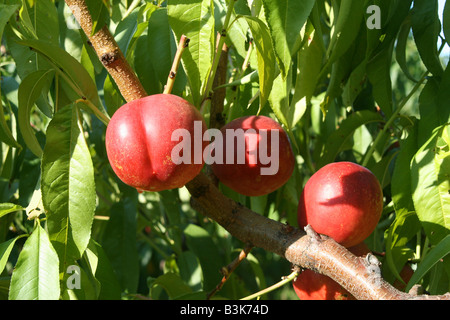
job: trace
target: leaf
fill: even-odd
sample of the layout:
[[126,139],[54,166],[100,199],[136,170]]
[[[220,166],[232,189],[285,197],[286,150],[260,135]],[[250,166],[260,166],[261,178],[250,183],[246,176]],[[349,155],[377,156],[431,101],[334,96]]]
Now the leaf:
[[[174,273],[169,272],[160,276],[154,280],[150,282],[149,287],[151,292],[155,286],[161,286],[166,292],[170,299],[175,299],[181,296],[192,293],[192,289],[187,285],[184,282],[180,277],[180,276]],[[152,296],[151,294],[150,292],[150,296]]]
[[185,71],[188,78],[194,105],[199,108],[201,96],[205,88],[206,82],[212,63],[214,52],[214,8],[212,0],[169,0],[167,5],[168,11],[169,22],[178,42],[183,34],[190,40],[188,46],[183,53],[182,60]]
[[18,121],[20,130],[24,140],[29,149],[38,157],[42,157],[42,149],[31,126],[30,121],[31,110],[37,100],[40,96],[44,87],[48,81],[52,79],[55,73],[54,70],[38,70],[27,75],[22,81],[19,86],[18,95],[19,108],[18,115]]
[[390,67],[394,45],[394,41],[390,45],[385,47],[367,62],[366,68],[368,77],[373,89],[372,89],[374,98],[381,109],[388,118],[392,113],[392,83],[390,75]]
[[328,49],[328,54],[327,52],[328,59],[327,63],[329,64],[334,62],[346,52],[354,42],[360,30],[360,27],[363,20],[363,15],[365,8],[364,1],[356,0],[349,0],[345,1],[342,1],[340,5],[333,32]]
[[98,110],[106,115],[106,111],[104,109],[99,97],[96,84],[87,71],[78,61],[60,47],[37,40],[27,40],[23,41],[16,41],[21,45],[30,47],[37,52],[50,60],[57,68],[60,71],[66,76],[66,90],[70,90],[73,92],[66,92],[72,100],[72,102],[80,98],[84,98],[92,102],[96,106]]
[[268,99],[276,76],[276,58],[269,31],[267,26],[259,18],[248,16],[239,16],[245,19],[251,31],[257,51],[257,57],[259,81],[260,97],[259,110],[262,110]]
[[43,41],[57,45],[59,44],[59,30],[60,32],[57,10],[55,5],[53,1],[49,0],[42,0],[38,1],[33,1],[33,2],[28,11],[29,18],[31,23],[31,27],[34,33],[39,40]]
[[420,229],[421,226],[415,212],[408,212],[404,209],[396,211],[396,217],[394,221],[387,231],[386,242],[386,262],[395,277],[400,280],[402,279],[399,273],[407,258],[412,258],[411,254],[412,252],[405,247],[408,241],[414,237]]
[[298,71],[295,86],[295,92],[293,98],[293,102],[299,102],[304,96],[309,103],[315,91],[322,64],[324,52],[319,43],[318,37],[318,33],[311,34],[312,40],[303,46],[298,52],[297,67]]
[[48,231],[51,239],[54,243],[62,261],[80,258],[89,243],[92,222],[96,205],[96,199],[94,175],[94,171],[90,153],[84,137],[84,132],[80,122],[81,115],[77,105],[68,105],[57,112],[47,128],[47,139],[42,160],[42,171],[41,186],[43,205],[47,212]]
[[199,290],[202,288],[203,276],[202,269],[198,259],[194,253],[190,251],[185,251],[178,255],[177,259],[177,263],[180,271],[180,276],[187,285],[195,290]]
[[[0,141],[1,141],[10,146],[15,148],[22,149],[22,146],[17,142],[12,133],[7,123],[4,111],[3,106],[2,100],[0,99]],[[0,91],[0,96],[1,98],[1,89]]]
[[443,13],[443,32],[446,39],[450,39],[450,2],[448,2],[446,1],[444,6]]
[[10,203],[0,203],[0,218],[12,212],[20,211],[22,210],[26,210],[21,206],[16,204]]
[[416,270],[406,286],[405,291],[408,292],[412,287],[414,285],[419,282],[420,279],[438,262],[450,253],[450,235],[446,235],[433,249],[431,249],[425,257],[419,264]]
[[417,125],[412,127],[406,140],[400,140],[400,151],[395,161],[391,184],[391,191],[393,203],[396,212],[401,210],[414,211],[414,206],[412,198],[411,185],[411,174],[410,163],[417,150]]
[[311,0],[306,1],[290,0],[263,0],[264,10],[274,45],[275,52],[279,63],[280,69],[283,79],[285,79],[291,66],[292,56],[294,53],[295,45],[300,37],[300,31],[304,25],[314,5],[315,1]]
[[358,111],[350,115],[347,119],[343,120],[338,129],[332,133],[330,135],[326,142],[324,150],[317,165],[317,169],[318,169],[331,162],[333,162],[345,144],[347,139],[351,137],[356,129],[361,126],[369,123],[376,122],[382,122],[383,118],[378,113],[366,110],[361,110],[363,111]]
[[204,280],[203,289],[206,291],[213,289],[219,282],[222,276],[217,272],[224,264],[210,235],[207,231],[199,226],[190,224],[183,230],[186,237],[186,244],[190,251],[194,253],[198,258],[203,271],[203,276]]
[[59,263],[58,256],[50,242],[47,232],[38,224],[26,241],[20,254],[12,275],[9,296],[9,300],[58,300],[60,295],[59,272]]
[[450,181],[449,177],[450,167],[450,153],[448,144],[444,149],[439,146],[442,140],[442,135],[447,126],[436,129],[431,137],[418,151],[412,160],[411,167],[411,191],[415,209],[423,227],[431,243],[437,244],[439,242],[450,233]]
[[411,20],[409,16],[401,26],[398,36],[397,43],[395,47],[395,52],[396,60],[399,65],[401,69],[408,78],[416,83],[417,81],[411,74],[408,68],[408,64],[406,58],[407,44],[409,37],[411,26]]
[[16,241],[21,238],[26,236],[28,235],[21,235],[2,243],[0,243],[0,274],[2,273],[7,263],[10,254],[13,248]]
[[91,36],[93,35],[103,28],[104,26],[109,24],[109,13],[107,8],[105,5],[103,0],[99,1],[100,0],[86,0],[86,4],[90,13],[92,20],[92,25]]
[[103,248],[98,243],[91,239],[87,249],[98,259],[96,268],[94,272],[95,278],[99,281],[100,285],[100,292],[98,298],[100,300],[119,300],[121,297],[121,289],[116,275],[112,267],[111,263],[106,254]]
[[441,29],[438,13],[438,0],[415,0],[411,14],[411,19],[413,35],[418,51],[423,62],[427,68],[434,76],[438,76],[442,75],[443,71],[442,65],[440,61],[439,54],[437,48],[438,39]]
[[110,211],[110,219],[105,230],[103,238],[101,243],[110,262],[112,267],[117,275],[117,279],[120,284],[122,289],[131,292],[136,292],[139,279],[139,265],[136,238],[136,217],[137,207],[136,209],[137,194],[136,190],[131,190],[132,195],[126,194],[123,195],[120,202],[113,205]]
[[[148,22],[148,29],[146,39],[142,49],[142,53],[138,53],[137,59],[141,54],[142,56],[139,60],[141,63],[142,72],[138,72],[144,80],[144,84],[148,84],[148,92],[162,92],[166,83],[177,48],[174,36],[170,28],[167,8],[161,8],[152,13]],[[186,77],[183,68],[179,68],[172,93],[181,95],[186,84]],[[154,86],[151,81],[156,82]]]

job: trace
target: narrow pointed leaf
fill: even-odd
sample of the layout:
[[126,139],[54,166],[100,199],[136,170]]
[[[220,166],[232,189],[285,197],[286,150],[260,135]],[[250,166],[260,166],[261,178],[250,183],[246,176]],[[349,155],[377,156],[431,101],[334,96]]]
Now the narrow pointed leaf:
[[60,110],[51,121],[48,127],[46,144],[42,161],[42,178],[41,185],[43,204],[48,213],[48,229],[51,240],[59,244],[56,248],[59,255],[67,259],[73,258],[78,259],[88,246],[96,201],[93,164],[80,122],[80,112],[76,106],[70,105]]
[[291,64],[296,42],[300,37],[300,31],[305,23],[314,5],[315,1],[311,0],[306,1],[290,0],[263,0],[266,18],[274,44],[274,48],[278,59],[282,76],[285,79]]
[[60,292],[59,277],[59,264],[58,257],[53,247],[45,230],[38,224],[30,236],[25,243],[23,248],[20,254],[12,276],[9,295],[9,300],[55,300],[59,299]]

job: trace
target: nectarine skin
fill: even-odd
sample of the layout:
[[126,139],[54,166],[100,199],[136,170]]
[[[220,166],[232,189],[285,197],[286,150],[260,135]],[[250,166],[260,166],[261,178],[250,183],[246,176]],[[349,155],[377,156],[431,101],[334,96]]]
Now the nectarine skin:
[[[220,129],[223,137],[223,150],[224,158],[226,158],[226,146],[231,140],[227,134],[227,130],[236,130],[241,129],[245,132],[245,163],[230,163],[224,160],[223,164],[215,163],[211,165],[213,172],[222,183],[238,193],[248,196],[259,196],[267,194],[276,190],[286,183],[291,176],[293,172],[295,164],[295,159],[288,136],[281,126],[274,120],[265,116],[245,116],[233,120]],[[267,149],[270,157],[272,146],[278,147],[278,158],[273,160],[278,161],[278,168],[274,174],[261,174],[261,169],[271,167],[272,163],[266,164],[261,163],[260,157],[253,165],[249,159],[250,155],[257,155],[261,150],[261,130],[267,130]],[[253,129],[256,133],[257,139],[250,139],[251,134],[247,133],[249,129]],[[238,153],[238,145],[236,141],[234,144],[235,161]],[[272,135],[272,131],[278,131],[278,142]]]
[[[105,141],[108,159],[116,175],[125,183],[141,191],[160,191],[182,187],[199,173],[204,165],[202,154],[200,156],[201,162],[194,162],[194,139],[191,139],[192,161],[188,163],[175,164],[171,158],[172,149],[181,142],[171,140],[173,131],[177,129],[187,129],[194,138],[194,122],[201,121],[202,125],[202,134],[206,129],[206,125],[199,111],[187,101],[180,97],[170,94],[155,94],[128,103],[119,108],[112,117],[107,127]],[[201,142],[201,153],[206,144]]]
[[351,247],[365,240],[374,230],[379,221],[383,208],[383,194],[379,181],[371,171],[364,167],[351,162],[334,162],[323,167],[310,177],[305,186],[298,205],[298,223],[300,227],[310,225],[318,233],[329,236],[345,247]]

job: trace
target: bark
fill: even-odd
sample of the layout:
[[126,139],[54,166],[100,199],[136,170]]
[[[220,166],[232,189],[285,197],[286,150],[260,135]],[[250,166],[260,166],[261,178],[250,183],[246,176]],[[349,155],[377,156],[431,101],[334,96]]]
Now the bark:
[[[383,299],[399,300],[408,299],[450,299],[450,293],[438,296],[416,295],[401,292],[382,279],[378,260],[370,254],[363,258],[357,257],[330,238],[316,234],[310,227],[305,231],[293,227],[267,218],[256,213],[223,195],[219,190],[203,172],[186,185],[192,197],[191,202],[192,207],[206,216],[220,224],[233,236],[250,246],[260,247],[283,257],[296,266],[311,269],[330,277],[339,283],[358,299],[370,300]],[[65,0],[68,6],[72,8],[75,17],[88,37],[102,62],[115,81],[126,101],[143,98],[146,94],[135,74],[120,51],[116,43],[106,27],[102,29],[95,35],[91,36],[92,22],[84,0]]]
[[84,0],[66,0],[65,2],[72,11],[76,19],[85,33],[89,38],[89,40],[103,65],[119,87],[123,98],[128,102],[142,97],[147,95],[139,80],[130,66],[127,62],[122,52],[119,48],[116,42],[106,26],[105,26],[98,32],[91,36],[92,26],[92,19],[86,4]]

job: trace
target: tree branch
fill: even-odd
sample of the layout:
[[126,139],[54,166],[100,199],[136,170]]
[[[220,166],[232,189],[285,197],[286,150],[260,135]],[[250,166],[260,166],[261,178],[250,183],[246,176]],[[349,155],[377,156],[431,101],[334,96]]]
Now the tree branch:
[[122,52],[119,48],[116,42],[106,26],[92,36],[91,37],[92,25],[92,19],[87,6],[84,0],[64,0],[71,10],[83,30],[89,39],[100,60],[118,86],[123,97],[127,102],[144,97],[147,95],[142,85],[134,72],[126,60]]
[[[267,218],[256,213],[223,195],[204,173],[200,174],[185,186],[192,195],[191,204],[193,208],[220,224],[232,235],[244,243],[270,251],[283,257],[294,265],[314,270],[328,276],[336,281],[349,291],[356,299],[450,299],[450,293],[439,296],[413,295],[401,292],[382,279],[378,263],[374,256],[370,254],[364,258],[356,256],[330,238],[317,234],[309,228],[306,232]],[[115,80],[120,91],[124,97],[128,101],[144,97],[146,94],[135,74],[128,64],[113,38],[106,27],[90,37],[92,22],[84,0],[65,0],[67,4],[73,11],[77,20],[92,43],[94,48],[105,67]]]

